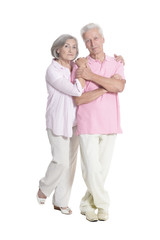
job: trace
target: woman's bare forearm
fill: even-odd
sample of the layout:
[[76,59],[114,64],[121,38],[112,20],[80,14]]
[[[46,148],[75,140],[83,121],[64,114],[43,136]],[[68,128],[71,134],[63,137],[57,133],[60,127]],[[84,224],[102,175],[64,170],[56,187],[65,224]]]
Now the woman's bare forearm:
[[82,88],[86,87],[85,86],[85,80],[82,78],[78,78],[78,79],[81,84]]
[[75,102],[77,106],[82,104],[86,104],[93,101],[104,94],[105,92],[106,94],[107,90],[103,88],[98,88],[98,89],[91,91],[83,93],[80,97],[73,97]]

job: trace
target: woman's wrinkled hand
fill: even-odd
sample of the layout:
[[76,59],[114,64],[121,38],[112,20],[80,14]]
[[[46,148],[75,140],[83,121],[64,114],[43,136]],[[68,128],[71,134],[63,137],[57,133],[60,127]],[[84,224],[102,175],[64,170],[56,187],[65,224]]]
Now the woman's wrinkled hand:
[[83,67],[87,67],[88,60],[85,58],[78,58],[75,62],[77,66],[82,68]]
[[115,59],[117,62],[121,62],[124,66],[125,64],[125,62],[122,56],[120,55],[118,55],[114,54]]

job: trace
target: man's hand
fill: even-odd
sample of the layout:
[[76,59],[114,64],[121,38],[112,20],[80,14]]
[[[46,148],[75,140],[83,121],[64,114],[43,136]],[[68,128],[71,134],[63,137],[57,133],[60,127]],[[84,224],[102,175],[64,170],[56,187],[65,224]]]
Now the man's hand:
[[121,80],[122,78],[119,74],[115,74],[111,77],[113,78]]
[[115,54],[114,55],[114,56],[117,62],[121,62],[124,66],[125,64],[125,62],[122,56],[120,54],[119,56]]
[[83,68],[87,67],[88,60],[85,58],[78,58],[75,62],[77,66]]

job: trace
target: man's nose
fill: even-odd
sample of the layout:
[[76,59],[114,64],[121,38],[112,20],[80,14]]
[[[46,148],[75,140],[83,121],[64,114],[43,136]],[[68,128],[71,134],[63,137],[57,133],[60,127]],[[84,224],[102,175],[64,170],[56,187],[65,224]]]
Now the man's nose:
[[94,47],[94,40],[91,40],[91,46]]

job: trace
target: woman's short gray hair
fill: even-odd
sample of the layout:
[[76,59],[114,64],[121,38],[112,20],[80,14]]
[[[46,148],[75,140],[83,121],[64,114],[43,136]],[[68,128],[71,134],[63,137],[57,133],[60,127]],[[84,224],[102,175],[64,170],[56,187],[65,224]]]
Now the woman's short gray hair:
[[78,49],[78,42],[76,38],[71,35],[67,34],[64,34],[60,36],[53,42],[51,49],[51,52],[52,56],[56,58],[57,59],[59,59],[59,54],[57,52],[58,49],[64,46],[64,45],[68,39],[74,39],[76,41],[77,47],[77,52],[75,58],[72,60],[76,59],[76,56],[77,58],[79,52]]
[[103,34],[103,32],[101,28],[98,24],[92,23],[90,23],[86,25],[81,29],[81,35],[83,39],[84,32],[85,34],[88,30],[96,28],[96,30],[97,28],[99,32],[102,36],[103,37],[104,37]]

